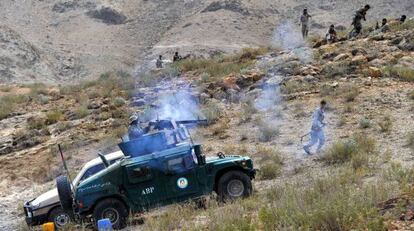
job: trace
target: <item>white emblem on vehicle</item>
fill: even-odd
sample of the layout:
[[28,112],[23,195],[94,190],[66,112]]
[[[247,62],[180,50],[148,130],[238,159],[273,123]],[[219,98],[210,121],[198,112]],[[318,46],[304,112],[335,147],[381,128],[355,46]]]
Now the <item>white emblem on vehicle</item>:
[[185,189],[188,185],[188,180],[184,177],[182,177],[178,179],[177,182],[177,186],[182,189]]
[[150,188],[146,188],[142,190],[142,195],[146,195],[151,194],[154,192],[155,188],[153,187],[148,187]]

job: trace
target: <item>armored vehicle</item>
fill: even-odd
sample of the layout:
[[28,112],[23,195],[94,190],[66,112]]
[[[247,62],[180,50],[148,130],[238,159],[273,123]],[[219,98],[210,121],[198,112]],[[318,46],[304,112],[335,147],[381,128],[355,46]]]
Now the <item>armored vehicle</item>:
[[251,181],[255,175],[252,160],[248,157],[236,155],[227,156],[221,153],[214,157],[207,157],[203,154],[201,145],[193,144],[192,140],[186,127],[173,121],[157,121],[155,124],[156,130],[148,133],[137,139],[122,142],[118,145],[126,157],[111,165],[107,164],[107,168],[81,182],[77,185],[71,186],[66,176],[57,177],[57,186],[62,208],[73,216],[78,221],[91,219],[95,223],[101,219],[109,218],[115,229],[125,228],[129,212],[143,212],[153,208],[183,201],[201,198],[205,195],[216,192],[220,201],[227,201],[249,196],[252,192],[252,185]]

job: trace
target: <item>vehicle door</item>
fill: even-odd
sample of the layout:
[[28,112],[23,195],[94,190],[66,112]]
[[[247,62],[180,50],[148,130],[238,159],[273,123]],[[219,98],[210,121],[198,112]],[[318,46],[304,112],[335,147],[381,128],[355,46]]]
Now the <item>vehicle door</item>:
[[165,170],[164,172],[166,197],[167,201],[177,201],[184,200],[189,197],[199,194],[199,185],[196,174],[196,165],[190,152],[187,154],[177,155],[169,157],[164,160],[164,166]]
[[134,163],[130,165],[125,166],[125,172],[126,178],[124,186],[128,197],[132,202],[137,207],[141,210],[145,210],[158,204],[159,203],[159,199],[163,194],[163,188],[155,184],[155,182],[157,171],[154,170],[148,162],[144,163],[140,162],[141,163]]

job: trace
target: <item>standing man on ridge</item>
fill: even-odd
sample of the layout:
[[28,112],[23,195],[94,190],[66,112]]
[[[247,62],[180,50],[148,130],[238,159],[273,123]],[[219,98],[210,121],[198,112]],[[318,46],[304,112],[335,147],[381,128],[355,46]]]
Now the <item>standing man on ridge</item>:
[[369,9],[370,9],[370,5],[367,4],[362,8],[356,11],[351,25],[354,26],[353,30],[351,31],[349,36],[350,38],[358,36],[361,33],[362,27],[361,19],[362,20],[366,21],[366,14]]
[[318,143],[317,152],[321,152],[320,151],[323,146],[325,142],[325,135],[323,129],[326,125],[324,121],[325,115],[324,116],[325,109],[327,104],[325,100],[320,101],[320,107],[315,111],[313,115],[313,119],[310,134],[310,140],[309,144],[305,145],[303,148],[305,152],[309,155],[311,155],[310,148],[316,144],[317,143]]
[[309,27],[309,21],[312,16],[308,14],[308,12],[306,8],[305,10],[304,8],[303,13],[300,18],[300,20],[302,27],[302,35],[304,39],[307,37],[308,37]]

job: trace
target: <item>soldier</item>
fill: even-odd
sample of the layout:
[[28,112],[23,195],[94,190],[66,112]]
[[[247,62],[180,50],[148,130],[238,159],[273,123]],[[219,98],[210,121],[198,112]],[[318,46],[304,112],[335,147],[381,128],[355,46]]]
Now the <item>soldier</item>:
[[326,39],[327,43],[333,43],[338,41],[337,34],[335,28],[335,27],[332,23],[332,26],[331,24],[326,35]]
[[406,18],[406,15],[402,15],[398,20],[401,24],[405,22]]
[[140,126],[139,124],[138,117],[135,115],[134,115],[130,117],[130,123],[128,129],[128,134],[129,140],[132,140],[140,138],[144,133],[144,132]]
[[304,9],[302,14],[300,20],[302,27],[302,34],[303,38],[306,38],[308,36],[309,28],[309,20],[312,16],[308,14],[308,13],[307,9]]
[[385,18],[382,19],[382,24],[380,28],[379,27],[380,32],[384,32],[383,33],[390,31],[389,25],[387,23],[387,19]]
[[163,64],[162,55],[159,55],[159,57],[156,61],[156,67],[158,68],[162,68],[163,66]]
[[360,33],[362,29],[362,25],[361,20],[367,21],[366,20],[366,14],[369,9],[370,9],[370,5],[367,4],[362,8],[356,11],[355,15],[353,19],[352,25],[354,26],[353,30],[351,32],[349,37],[355,37],[360,34]]
[[173,62],[179,61],[183,58],[177,53],[179,52],[175,52],[174,56],[173,57]]
[[324,116],[325,109],[327,104],[325,100],[320,101],[320,107],[315,111],[313,115],[313,119],[310,134],[310,143],[304,146],[303,148],[305,152],[309,155],[311,155],[310,148],[314,145],[319,142],[317,149],[317,152],[319,152],[323,146],[325,142],[325,135],[323,129],[326,125],[324,121],[325,115]]

